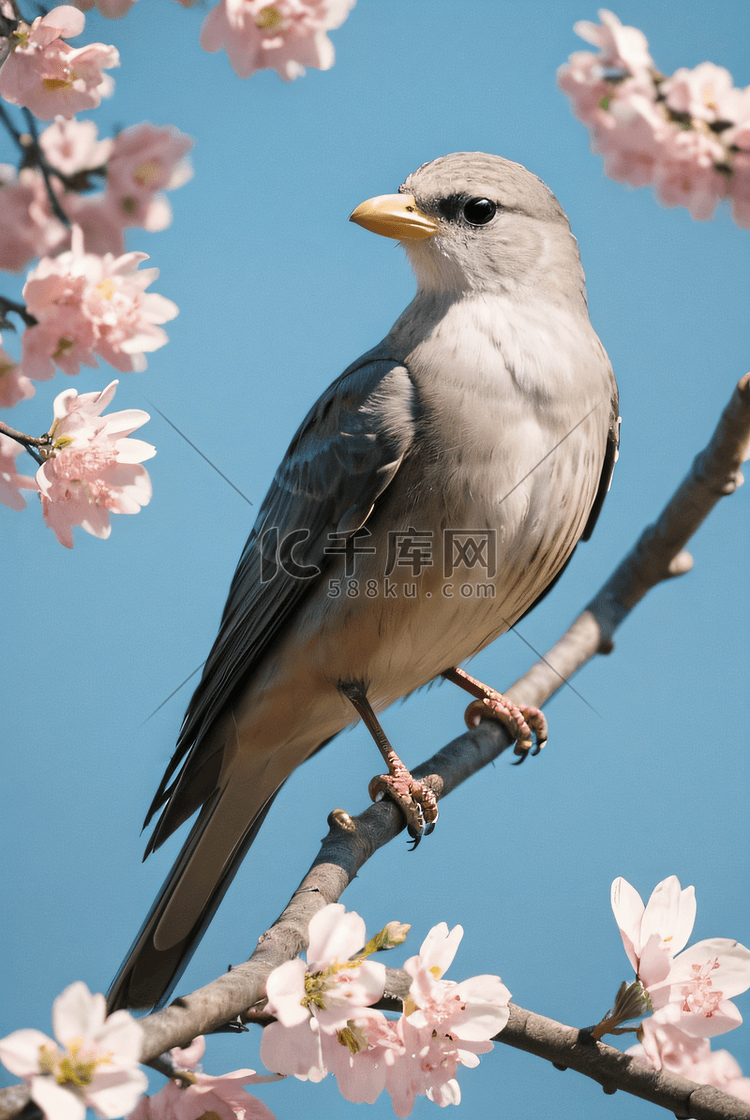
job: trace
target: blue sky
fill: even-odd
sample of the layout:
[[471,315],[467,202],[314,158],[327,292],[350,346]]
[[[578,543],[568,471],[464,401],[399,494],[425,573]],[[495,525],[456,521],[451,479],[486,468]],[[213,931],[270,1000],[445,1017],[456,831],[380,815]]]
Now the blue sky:
[[[336,33],[336,66],[287,85],[268,71],[241,83],[222,54],[209,56],[197,45],[202,13],[165,0],[142,0],[122,22],[89,15],[83,40],[113,42],[122,54],[115,95],[92,114],[101,134],[139,121],[174,125],[195,138],[193,181],[171,196],[174,223],[159,235],[130,230],[128,248],[146,251],[162,274],[152,287],[181,308],[145,374],[121,375],[116,407],[158,407],[244,492],[253,510],[157,415],[139,434],[159,447],[149,466],[155,498],[137,518],[117,517],[108,543],[77,532],[74,551],[62,550],[37,513],[0,510],[3,524],[6,776],[0,819],[4,907],[0,1036],[25,1025],[47,1030],[52,998],[76,978],[105,990],[179,847],[173,840],[142,865],[141,821],[173,748],[188,690],[148,716],[202,662],[212,641],[235,563],[280,458],[309,404],[349,362],[380,339],[411,297],[415,284],[399,247],[347,223],[356,203],[396,188],[421,163],[452,151],[484,149],[521,162],[548,182],[569,215],[586,271],[592,322],[609,352],[621,389],[624,443],[613,486],[595,534],[546,601],[519,627],[524,639],[540,652],[550,647],[661,508],[708,437],[736,381],[748,368],[748,236],[723,212],[706,224],[608,180],[555,82],[555,70],[580,43],[571,26],[597,12],[567,0],[520,3],[362,0]],[[411,855],[401,838],[371,861],[342,899],[375,930],[393,918],[413,925],[399,965],[436,921],[463,924],[466,933],[450,976],[499,973],[519,1005],[579,1027],[599,1019],[630,972],[609,907],[610,883],[622,874],[645,896],[668,874],[697,887],[696,939],[723,935],[750,944],[747,884],[748,710],[746,675],[750,613],[747,584],[749,486],[715,510],[691,544],[695,570],[652,593],[620,629],[614,653],[587,666],[574,682],[547,706],[551,742],[540,757],[515,770],[505,758],[445,801],[436,832]],[[247,955],[297,885],[315,853],[331,808],[361,811],[378,756],[362,727],[342,735],[289,780],[179,988],[189,992]],[[594,1084],[499,1045],[460,1078],[467,1117],[497,1112],[522,1120],[540,1115],[636,1120],[652,1107],[622,1094],[605,1098]],[[615,9],[623,22],[641,27],[663,72],[714,60],[747,86],[750,13],[744,3],[630,2]],[[384,726],[408,763],[416,764],[463,730],[464,695],[445,684],[413,696],[384,714]],[[280,1120],[350,1111],[330,1078],[316,1086],[287,1081],[258,1091]],[[505,688],[534,660],[525,644],[510,633],[472,662],[474,675]],[[208,1040],[207,1072],[260,1066],[257,1034]],[[62,374],[12,417],[30,432],[47,428],[53,395],[72,384]],[[750,1031],[744,1026],[721,1040],[750,1074]],[[85,370],[73,384],[82,392],[104,387],[112,372]],[[393,1115],[386,1096],[370,1110],[374,1118]],[[413,1116],[435,1115],[435,1105],[419,1099]],[[2,140],[0,161],[15,158]]]

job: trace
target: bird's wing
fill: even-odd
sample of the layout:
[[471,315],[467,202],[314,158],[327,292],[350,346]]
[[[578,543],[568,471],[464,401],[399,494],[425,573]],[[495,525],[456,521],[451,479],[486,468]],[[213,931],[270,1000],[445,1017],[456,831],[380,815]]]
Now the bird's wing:
[[407,369],[375,349],[347,369],[315,403],[295,435],[263,503],[234,575],[217,637],[187,711],[175,751],[146,818],[146,826],[161,807],[166,805],[145,853],[155,850],[214,790],[221,763],[220,753],[211,747],[209,734],[297,606],[318,581],[328,559],[325,548],[336,547],[335,533],[348,537],[364,526],[379,495],[387,488],[413,443],[417,394]]
[[[580,540],[588,541],[592,534],[611,484],[614,468],[619,454],[620,424],[618,391],[613,375],[611,375],[611,395],[609,425],[604,458],[596,495]],[[565,572],[573,557],[575,548],[554,578],[544,589],[517,620],[519,622],[538,606],[554,588]]]
[[581,539],[585,541],[589,540],[592,534],[611,484],[614,469],[619,453],[620,431],[619,398],[616,384],[612,374],[612,389],[610,419],[605,456],[597,492],[585,527],[582,534]]

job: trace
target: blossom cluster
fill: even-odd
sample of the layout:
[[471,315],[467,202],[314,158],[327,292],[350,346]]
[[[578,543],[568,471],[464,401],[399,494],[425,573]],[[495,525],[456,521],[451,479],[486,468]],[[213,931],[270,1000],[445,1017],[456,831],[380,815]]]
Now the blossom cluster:
[[0,502],[14,509],[23,509],[26,503],[21,491],[27,489],[39,492],[44,520],[64,547],[73,548],[72,528],[77,525],[93,535],[105,539],[110,536],[110,513],[135,514],[151,499],[151,484],[147,471],[139,464],[156,454],[154,447],[140,440],[127,438],[149,419],[148,413],[135,409],[100,415],[113,399],[118,382],[114,381],[102,391],[79,395],[73,388],[58,395],[54,403],[54,421],[48,434],[48,443],[39,447],[42,462],[34,478],[18,474],[14,457],[21,451],[21,445],[0,432]]
[[180,1078],[170,1079],[164,1087],[152,1097],[143,1096],[135,1109],[128,1115],[127,1120],[215,1120],[275,1120],[274,1115],[264,1103],[247,1092],[243,1086],[277,1080],[275,1076],[258,1075],[253,1069],[239,1069],[220,1076],[213,1076],[203,1073],[199,1064],[205,1050],[205,1039],[200,1035],[186,1049],[174,1048],[169,1052],[174,1065],[180,1072]]
[[[261,69],[275,69],[283,80],[291,81],[303,75],[307,66],[327,71],[333,65],[335,53],[327,32],[338,28],[346,19],[357,0],[276,0],[272,4],[266,0],[221,0],[205,17],[200,38],[201,45],[208,53],[224,49],[235,72],[240,78],[247,78]],[[87,11],[96,6],[101,14],[108,18],[120,18],[130,10],[136,0],[74,0],[77,9]],[[185,8],[192,7],[198,0],[176,0]]]
[[9,39],[7,56],[0,70],[0,96],[9,103],[28,108],[39,120],[52,120],[57,114],[70,120],[77,112],[97,107],[104,96],[110,96],[114,89],[114,80],[102,71],[119,65],[119,55],[115,47],[97,43],[78,48],[71,47],[66,40],[82,34],[86,18],[75,8],[69,5],[60,5],[44,16],[38,16],[30,25],[21,19]]
[[576,51],[558,71],[558,84],[571,101],[574,114],[590,129],[592,151],[603,155],[605,175],[634,187],[651,184],[661,204],[667,207],[685,206],[695,220],[709,220],[721,200],[728,198],[736,224],[750,229],[750,88],[735,88],[728,70],[706,61],[692,69],[680,68],[668,78],[659,71],[649,53],[647,38],[638,28],[623,26],[615,14],[601,9],[599,25],[584,20],[575,25],[576,34],[599,49],[597,54],[590,51]]
[[[125,251],[124,231],[133,226],[156,232],[169,226],[172,213],[164,192],[182,185],[192,175],[187,156],[193,141],[175,129],[144,123],[125,129],[112,138],[99,138],[94,121],[74,119],[77,112],[94,107],[113,90],[114,82],[102,71],[119,64],[116,48],[97,43],[74,49],[67,41],[83,32],[86,17],[73,5],[62,5],[27,24],[5,3],[1,11],[8,35],[0,45],[0,96],[42,120],[54,120],[41,134],[16,132],[6,114],[2,119],[22,151],[20,168],[0,164],[0,268],[18,273],[38,258],[23,287],[24,305],[0,298],[0,309],[21,314],[25,324],[19,361],[0,347],[0,408],[11,408],[35,394],[34,381],[51,379],[58,370],[75,376],[82,366],[97,367],[101,359],[122,373],[146,369],[146,355],[169,341],[162,325],[179,312],[172,300],[146,290],[158,275],[158,269],[139,269],[147,254]],[[76,396],[62,393],[55,402],[54,436],[33,455],[44,458],[34,480],[16,471],[15,458],[23,442],[10,446],[20,433],[5,425],[0,445],[0,501],[14,509],[24,509],[23,489],[38,489],[45,521],[66,547],[72,547],[72,526],[78,525],[99,538],[110,535],[110,512],[136,512],[150,497],[149,477],[133,456],[134,442],[108,436],[116,429],[114,420],[79,429],[75,448],[60,440],[61,410]],[[113,385],[101,393],[79,398],[108,403],[115,389]],[[109,14],[124,14],[129,5],[108,4]],[[96,179],[104,181],[104,190],[94,191]],[[149,417],[140,412],[137,427]]]
[[739,1025],[743,1020],[731,998],[750,988],[750,950],[735,941],[722,938],[705,939],[685,949],[695,921],[696,907],[694,887],[682,888],[675,875],[658,884],[645,907],[639,893],[622,877],[612,884],[612,906],[625,949],[653,1013],[644,1019],[637,1031],[641,1043],[627,1051],[658,1069],[666,1069],[696,1081],[713,1085],[750,1103],[750,1078],[744,1077],[734,1059],[725,1051],[711,1052],[709,1039]]
[[492,1039],[508,1022],[510,994],[498,976],[479,976],[460,983],[443,979],[464,932],[459,925],[450,931],[444,922],[432,928],[418,954],[408,959],[402,967],[413,978],[402,1015],[394,1022],[372,1006],[383,996],[386,976],[384,965],[367,959],[374,950],[400,944],[408,928],[393,923],[365,945],[364,920],[337,903],[323,908],[310,922],[307,963],[298,958],[279,967],[267,979],[267,1011],[278,1020],[264,1029],[260,1056],[268,1069],[317,1082],[332,1072],[345,1099],[357,1103],[373,1103],[384,1089],[389,1093],[397,1117],[409,1117],[417,1096],[422,1095],[442,1106],[460,1103],[460,1091],[456,1077],[458,1066],[476,1067],[480,1055],[493,1049]]
[[[60,115],[39,137],[39,146],[47,165],[49,181],[64,214],[82,229],[89,252],[122,254],[125,228],[138,227],[154,232],[164,229],[171,223],[171,210],[164,192],[185,184],[193,173],[186,157],[193,141],[174,128],[140,124],[123,130],[113,139],[99,139],[94,121],[67,120]],[[4,163],[0,167],[0,269],[18,273],[34,258],[62,251],[70,246],[70,230],[53,211],[41,168],[23,165],[20,171]],[[106,177],[106,190],[91,194],[92,176]]]

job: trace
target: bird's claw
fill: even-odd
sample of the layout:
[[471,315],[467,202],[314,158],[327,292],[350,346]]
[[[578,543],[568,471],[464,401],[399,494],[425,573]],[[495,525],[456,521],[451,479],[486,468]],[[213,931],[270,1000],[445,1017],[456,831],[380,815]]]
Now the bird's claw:
[[548,739],[547,721],[542,711],[538,708],[526,705],[517,705],[506,696],[489,689],[486,697],[473,701],[466,709],[465,718],[468,728],[473,729],[484,719],[499,719],[506,727],[515,741],[514,753],[520,757],[517,764],[523,762],[530,752],[532,756],[538,754]]
[[414,779],[408,770],[402,766],[394,768],[394,772],[374,777],[369,784],[369,794],[372,801],[376,802],[387,796],[397,804],[406,818],[407,829],[412,839],[410,850],[415,850],[423,836],[430,835],[438,818],[437,798],[433,789],[423,781]]

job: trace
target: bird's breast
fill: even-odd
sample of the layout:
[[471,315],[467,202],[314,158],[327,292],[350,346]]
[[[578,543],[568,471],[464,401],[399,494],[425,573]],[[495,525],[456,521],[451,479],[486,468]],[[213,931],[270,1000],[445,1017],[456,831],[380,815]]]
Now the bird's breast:
[[[337,672],[366,681],[372,701],[380,708],[477,652],[514,623],[553,580],[570,555],[584,527],[596,493],[605,451],[610,407],[607,360],[591,328],[559,333],[555,347],[549,323],[526,323],[539,329],[534,358],[527,356],[535,341],[517,330],[503,332],[503,320],[481,303],[456,319],[447,316],[405,357],[418,397],[415,438],[411,450],[350,551],[329,569],[301,624],[300,635],[316,633],[315,652],[334,679]],[[585,367],[576,377],[576,361]]]

